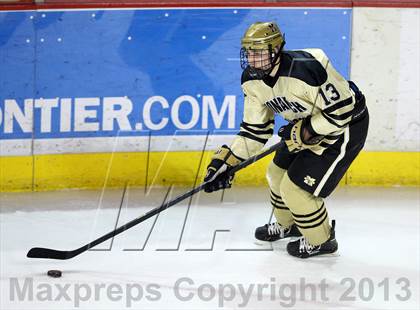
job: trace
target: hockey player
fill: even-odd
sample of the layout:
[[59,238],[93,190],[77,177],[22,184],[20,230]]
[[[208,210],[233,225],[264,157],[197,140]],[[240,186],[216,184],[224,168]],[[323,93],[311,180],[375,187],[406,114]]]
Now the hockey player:
[[216,152],[207,168],[207,173],[204,180],[209,182],[204,191],[210,192],[231,186],[232,177],[225,172],[231,167],[259,152],[273,133],[275,112],[279,114],[290,123],[280,128],[279,134],[285,143],[276,153],[267,170],[267,177],[271,193],[270,198],[277,222],[258,227],[255,232],[255,238],[264,241],[273,241],[289,237],[299,237],[294,241],[290,241],[287,246],[288,254],[298,257],[304,258],[316,255],[334,253],[339,246],[335,238],[335,221],[330,223],[324,200],[333,191],[348,168],[363,147],[367,135],[369,118],[364,97],[353,82],[346,80],[334,69],[327,56],[321,49],[308,49],[293,51],[284,50],[285,41],[284,36],[275,22],[256,22],[248,28],[241,41],[242,88],[244,95],[244,113],[239,132],[230,146],[224,145]]

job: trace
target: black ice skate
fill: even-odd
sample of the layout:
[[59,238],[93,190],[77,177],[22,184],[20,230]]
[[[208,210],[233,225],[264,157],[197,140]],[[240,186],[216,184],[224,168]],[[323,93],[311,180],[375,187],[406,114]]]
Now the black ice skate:
[[293,237],[298,237],[302,235],[294,223],[290,228],[286,228],[275,222],[276,223],[266,224],[263,226],[257,228],[255,232],[255,238],[258,240],[271,242],[286,238]]
[[327,254],[331,254],[336,252],[338,248],[338,244],[335,238],[335,220],[332,220],[332,226],[330,234],[330,238],[325,242],[320,245],[316,246],[310,245],[304,236],[300,237],[297,241],[289,242],[287,246],[287,250],[290,255],[301,258],[307,258],[313,256]]

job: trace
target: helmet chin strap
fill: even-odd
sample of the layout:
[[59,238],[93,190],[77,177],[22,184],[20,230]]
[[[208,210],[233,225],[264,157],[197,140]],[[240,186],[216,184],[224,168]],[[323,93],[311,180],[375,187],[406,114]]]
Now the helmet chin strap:
[[[270,75],[276,66],[277,65],[277,61],[280,59],[281,51],[282,51],[285,44],[285,42],[282,43],[282,44],[271,60],[271,68],[267,74],[268,75]],[[271,52],[270,54],[270,59],[271,57]],[[278,65],[280,63],[279,61]]]
[[270,75],[276,67],[280,62],[277,63],[277,59],[278,61],[280,57],[280,53],[281,51],[280,49],[276,54],[274,58],[272,59],[271,63],[271,67],[269,71],[268,73],[267,71],[267,75]]

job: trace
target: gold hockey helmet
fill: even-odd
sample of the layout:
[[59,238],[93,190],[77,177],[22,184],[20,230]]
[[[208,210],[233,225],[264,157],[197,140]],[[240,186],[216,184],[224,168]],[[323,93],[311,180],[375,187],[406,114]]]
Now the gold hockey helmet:
[[251,71],[259,77],[263,77],[271,72],[278,60],[282,49],[285,43],[284,35],[281,32],[279,27],[275,22],[271,21],[272,22],[257,22],[251,25],[246,31],[241,40],[241,51],[240,56],[241,62],[241,66],[244,70],[249,66]]
[[270,49],[270,45],[273,49],[278,46],[281,48],[285,41],[283,35],[280,30],[279,26],[274,22],[256,22],[249,27],[242,38],[241,42],[242,48],[249,49]]

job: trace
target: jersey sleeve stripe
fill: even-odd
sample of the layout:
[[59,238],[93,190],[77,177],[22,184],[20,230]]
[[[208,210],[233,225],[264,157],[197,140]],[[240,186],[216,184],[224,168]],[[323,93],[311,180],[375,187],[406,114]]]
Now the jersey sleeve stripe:
[[254,135],[250,133],[242,131],[241,131],[236,135],[251,139],[252,140],[259,142],[263,144],[265,144],[268,140],[269,139],[265,139],[257,137]]
[[334,117],[334,118],[330,115],[326,114],[322,111],[321,110],[321,115],[331,124],[338,128],[342,128],[346,126],[352,119],[352,114],[350,114],[350,116],[342,120],[341,117],[337,116]]
[[244,124],[248,126],[259,128],[265,129],[267,127],[272,124],[274,124],[274,120],[270,120],[266,122],[261,124],[253,124],[242,121],[241,125]]
[[353,99],[354,98],[350,97],[346,99],[337,103],[332,106],[328,107],[322,111],[329,114],[337,110],[353,103]]
[[273,129],[271,128],[272,129],[263,130],[259,130],[253,129],[246,125],[242,123],[241,126],[241,128],[245,129],[245,130],[257,135],[263,135],[267,134],[272,135],[273,133]]
[[330,118],[329,117],[327,114],[322,111],[321,110],[321,114],[324,118],[326,120],[332,125],[338,128],[339,128],[343,127],[341,126],[335,122],[335,121]]
[[328,114],[328,118],[329,117],[335,120],[340,120],[342,121],[347,119],[353,115],[353,111],[353,110],[346,113],[340,115]]

